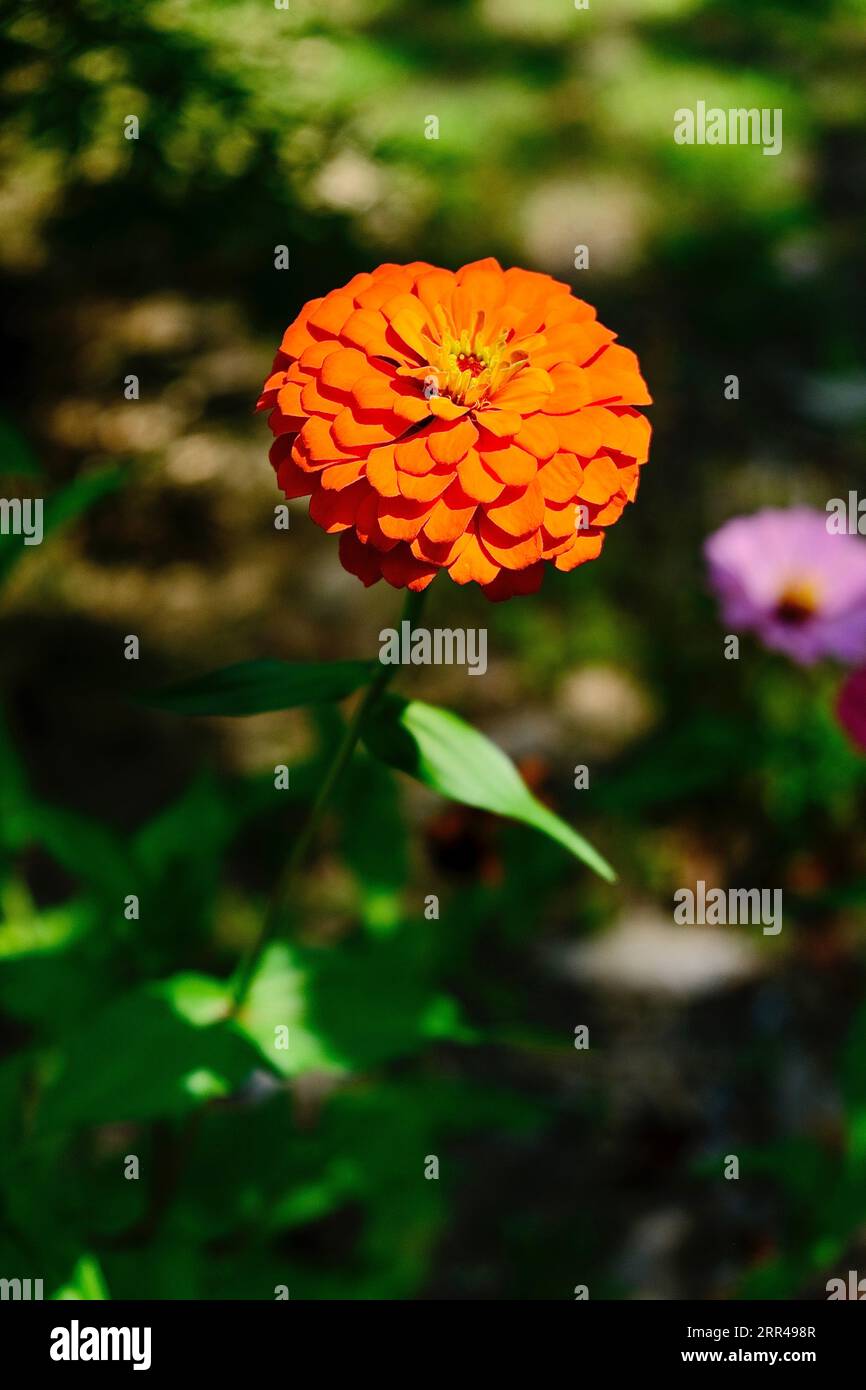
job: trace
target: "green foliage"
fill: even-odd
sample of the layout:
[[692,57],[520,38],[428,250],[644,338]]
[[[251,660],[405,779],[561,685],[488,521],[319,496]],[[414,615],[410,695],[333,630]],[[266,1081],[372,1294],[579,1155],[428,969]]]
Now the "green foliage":
[[242,1031],[256,1042],[265,1060],[284,1076],[297,1076],[313,1070],[352,1073],[369,1069],[393,1058],[412,1054],[432,1038],[463,1040],[473,1036],[460,1022],[458,1007],[451,997],[435,993],[430,981],[431,953],[421,925],[413,922],[386,940],[346,943],[338,949],[301,950],[281,943],[271,946],[263,958],[237,1019]]
[[68,1039],[61,1067],[42,1097],[38,1121],[40,1130],[51,1132],[77,1126],[179,1115],[209,1099],[232,1093],[250,1072],[254,1056],[224,1021],[208,1022],[213,1001],[204,982],[186,979],[140,989],[109,1004]]
[[532,795],[509,758],[485,736],[451,712],[420,702],[387,695],[365,724],[364,739],[371,752],[390,765],[412,775],[437,792],[456,801],[520,821],[551,837],[606,880],[614,881],[614,871],[592,846]]
[[153,696],[150,703],[159,708],[186,715],[243,716],[343,699],[370,680],[371,668],[369,663],[346,661],[319,663],[293,663],[273,661],[254,661],[239,664],[178,684]]
[[[99,501],[122,486],[126,475],[126,468],[114,465],[106,465],[76,478],[44,501],[42,532],[44,541],[83,515]],[[5,582],[19,562],[27,555],[28,549],[21,537],[11,533],[4,535],[0,534],[0,583]],[[35,470],[27,465],[25,471],[30,474]],[[19,454],[17,471],[21,471]]]

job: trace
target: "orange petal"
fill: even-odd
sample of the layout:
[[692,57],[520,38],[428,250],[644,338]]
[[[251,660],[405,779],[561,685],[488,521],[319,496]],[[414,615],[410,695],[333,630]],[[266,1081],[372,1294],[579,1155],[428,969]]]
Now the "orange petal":
[[422,362],[427,361],[431,343],[428,326],[427,313],[416,297],[409,296],[399,296],[396,300],[392,300],[382,306],[382,312],[390,322],[391,331],[397,335],[407,352],[413,353]]
[[476,449],[470,449],[458,465],[457,475],[464,492],[471,498],[480,503],[488,503],[494,501],[502,493],[504,485],[499,479],[494,477],[484,465]]
[[354,311],[344,324],[340,336],[345,344],[362,349],[367,357],[380,356],[388,357],[393,356],[393,350],[386,336],[387,322],[379,310],[359,309]]
[[430,314],[436,305],[444,302],[450,296],[455,284],[455,278],[454,273],[443,269],[431,269],[428,273],[422,274],[416,282],[415,291],[419,299]]
[[494,522],[482,515],[479,522],[479,536],[485,550],[494,562],[507,569],[520,570],[540,559],[542,547],[540,533],[537,531],[524,538],[516,539],[496,526]]
[[353,298],[341,290],[337,290],[328,294],[307,318],[308,328],[319,330],[319,336],[338,337],[346,321],[355,310]]
[[449,567],[449,576],[457,583],[461,585],[471,582],[476,582],[482,585],[490,584],[496,578],[500,568],[481,547],[475,534],[467,531],[468,541],[457,558]]
[[447,568],[457,559],[469,542],[471,534],[469,531],[463,533],[454,540],[445,542],[433,542],[427,536],[423,529],[411,543],[410,548],[415,557],[436,565],[441,568]]
[[453,470],[448,467],[441,469],[435,469],[424,475],[416,475],[398,470],[396,474],[400,493],[405,497],[417,500],[430,502],[440,497],[453,480]]
[[573,414],[551,417],[554,421],[561,449],[566,452],[576,454],[585,458],[591,457],[602,444],[602,431],[597,420],[597,412],[591,413],[587,410],[581,410]]
[[390,410],[394,394],[392,379],[379,371],[370,372],[370,365],[367,363],[366,372],[358,378],[351,389],[351,397],[354,404],[362,411],[377,410]]
[[350,391],[360,377],[371,371],[371,366],[366,356],[355,348],[338,348],[322,362],[320,380],[322,385],[332,390]]
[[358,307],[377,310],[389,300],[404,292],[407,283],[405,277],[398,275],[387,275],[383,277],[378,276],[373,278],[368,285],[355,295],[355,301]]
[[427,400],[412,387],[400,381],[394,386],[391,403],[391,410],[396,417],[414,426],[431,417]]
[[380,534],[378,523],[377,511],[379,498],[373,489],[369,489],[357,508],[354,520],[355,533],[364,544],[372,543],[374,534]]
[[334,420],[331,429],[333,439],[342,448],[348,451],[374,445],[380,445],[390,442],[402,433],[403,425],[388,412],[371,412],[369,420],[360,418],[361,412],[356,413],[348,406],[343,408]]
[[424,527],[427,537],[434,542],[453,541],[464,532],[475,514],[477,504],[464,494],[459,484],[454,482],[446,493],[434,506]]
[[611,497],[621,490],[619,471],[614,462],[608,457],[603,455],[590,461],[586,466],[578,494],[580,499],[589,503],[602,504],[607,503]]
[[478,440],[478,431],[470,419],[464,419],[456,423],[433,428],[427,437],[427,448],[437,463],[457,463]]
[[377,509],[380,528],[385,535],[396,540],[412,541],[418,533],[430,514],[429,504],[402,497],[392,498],[380,498]]
[[552,540],[561,540],[574,534],[577,526],[577,510],[574,502],[569,502],[560,507],[547,506],[544,512],[543,525]]
[[516,486],[528,484],[538,471],[538,460],[531,454],[515,445],[508,445],[503,448],[487,450],[483,448],[479,449],[480,457],[487,468],[505,484]]
[[630,350],[618,344],[611,344],[587,370],[590,378],[590,388],[593,401],[619,399],[628,404],[639,405],[653,403],[640,372],[636,355]]
[[283,386],[277,393],[276,402],[281,412],[288,416],[302,416],[308,412],[304,408],[301,400],[302,392],[300,387],[295,382]]
[[324,530],[329,533],[335,533],[346,529],[354,523],[357,512],[369,490],[367,483],[363,480],[339,491],[327,491],[318,486],[312,495],[310,503],[310,517]]
[[527,367],[520,371],[497,392],[490,398],[495,406],[502,409],[512,409],[523,415],[543,409],[554,390],[553,384],[547,372],[533,367]]
[[604,527],[613,525],[619,519],[628,503],[627,497],[622,493],[614,496],[603,506],[596,511],[592,518],[593,526]]
[[545,507],[543,493],[536,477],[524,489],[507,489],[499,500],[487,509],[487,514],[502,530],[515,537],[524,536],[537,529],[544,519]]
[[348,572],[360,578],[367,588],[382,578],[382,556],[375,550],[359,541],[354,531],[349,530],[340,535],[339,554],[341,563]]
[[293,416],[285,415],[278,409],[274,409],[268,417],[268,424],[275,435],[298,434],[306,422],[306,416]]
[[366,462],[362,459],[357,459],[345,463],[326,466],[319,475],[322,487],[328,490],[340,490],[352,484],[365,474]]
[[542,467],[538,476],[544,495],[549,502],[564,503],[571,501],[576,497],[583,477],[583,467],[574,455],[559,452]]
[[562,363],[551,369],[550,376],[554,386],[554,391],[547,399],[541,408],[544,413],[550,415],[570,414],[589,402],[591,398],[589,379],[583,368],[567,363]]
[[636,463],[624,465],[617,459],[620,485],[623,489],[628,500],[634,501],[637,493],[640,477],[640,466]]
[[315,486],[315,478],[310,474],[300,469],[290,457],[285,457],[275,464],[277,481],[280,488],[287,499],[291,499],[309,495]]
[[382,496],[394,497],[398,496],[400,492],[394,458],[394,445],[386,445],[381,447],[373,449],[367,457],[366,464],[366,475],[373,488]]
[[409,440],[398,442],[395,446],[394,458],[397,466],[401,471],[419,475],[426,474],[434,468],[434,460],[428,450],[425,437],[417,436]]
[[399,546],[381,558],[382,573],[387,582],[397,588],[407,588],[414,591],[420,591],[426,588],[437,574],[437,567],[414,557],[407,546]]
[[511,267],[504,272],[504,276],[509,302],[519,308],[526,310],[545,302],[557,293],[568,293],[570,288],[562,282],[558,282],[544,272],[528,271],[518,267]]
[[450,299],[450,310],[453,323],[458,330],[465,328],[474,332],[479,322],[479,316],[482,311],[487,319],[492,318],[499,306],[505,302],[506,286],[502,270],[494,260],[489,259],[462,267],[456,274],[456,284]]
[[495,603],[518,595],[523,596],[537,592],[541,585],[544,574],[544,564],[536,563],[520,571],[501,570],[495,579],[483,588],[484,596]]
[[514,437],[522,426],[522,417],[516,412],[493,409],[484,409],[475,412],[476,421],[479,427],[485,429],[498,438]]
[[543,346],[532,351],[533,364],[549,370],[561,363],[583,366],[593,358],[600,348],[611,341],[615,334],[594,321],[577,324],[567,322],[545,330]]
[[541,414],[537,414],[525,418],[515,438],[516,444],[540,460],[550,459],[559,449],[559,438],[555,429],[549,418]]
[[[312,467],[328,462],[343,462],[351,455],[334,442],[331,429],[331,422],[319,416],[311,416],[305,423],[299,435],[299,441],[302,450]],[[299,460],[302,467],[304,460]]]
[[281,351],[290,357],[296,358],[315,340],[307,325],[307,315],[315,311],[322,302],[321,297],[308,302],[304,307],[297,319],[287,328],[281,343]]
[[460,419],[468,414],[469,406],[455,404],[448,396],[431,395],[427,401],[430,414],[440,419],[450,421]]
[[588,531],[580,531],[576,533],[572,544],[569,549],[557,556],[554,562],[557,569],[565,572],[569,572],[580,565],[598,557],[601,551],[604,537],[604,532],[600,530],[596,532]]
[[303,352],[296,365],[307,373],[321,370],[325,360],[338,349],[339,344],[332,339],[314,340]]
[[[320,414],[332,420],[344,407],[345,403],[343,399],[334,395],[326,395],[320,389],[316,380],[312,378],[303,387],[300,394],[302,409],[305,414]],[[288,391],[292,388],[284,388]]]
[[651,433],[651,426],[649,420],[635,410],[625,407],[602,408],[593,409],[592,415],[599,420],[604,446],[614,448],[618,451],[635,459],[638,464],[645,462],[648,456]]

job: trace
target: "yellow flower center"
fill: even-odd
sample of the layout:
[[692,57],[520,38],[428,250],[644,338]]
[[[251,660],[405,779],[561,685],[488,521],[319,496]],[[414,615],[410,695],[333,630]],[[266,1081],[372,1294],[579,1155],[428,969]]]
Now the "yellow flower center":
[[401,368],[400,375],[416,378],[427,397],[435,395],[448,398],[457,405],[470,407],[482,405],[529,362],[529,354],[511,343],[513,331],[487,322],[484,309],[477,312],[471,327],[458,327],[440,304],[433,309],[431,327],[421,335],[427,340],[427,364],[422,367]]
[[779,622],[792,626],[802,625],[815,615],[819,607],[819,597],[814,584],[806,579],[788,584],[780,596],[775,606],[774,615]]
[[438,394],[446,396],[459,405],[478,403],[490,393],[502,359],[502,346],[474,343],[468,331],[464,330],[458,338],[448,335],[444,336],[437,353],[432,353],[430,363]]

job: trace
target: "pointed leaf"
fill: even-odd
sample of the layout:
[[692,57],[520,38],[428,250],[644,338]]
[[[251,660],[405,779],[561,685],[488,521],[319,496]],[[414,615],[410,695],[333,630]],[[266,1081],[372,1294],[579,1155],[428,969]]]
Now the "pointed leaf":
[[370,663],[354,661],[319,663],[293,663],[278,661],[253,661],[236,664],[167,688],[148,697],[147,704],[161,709],[182,714],[214,716],[244,716],[343,699],[370,680],[372,669]]
[[523,822],[545,833],[608,881],[615,881],[614,870],[586,840],[545,806],[529,791],[509,757],[486,737],[449,711],[418,701],[408,702],[394,696],[385,696],[366,721],[364,737],[369,750],[386,763],[412,775],[432,789],[454,800]]

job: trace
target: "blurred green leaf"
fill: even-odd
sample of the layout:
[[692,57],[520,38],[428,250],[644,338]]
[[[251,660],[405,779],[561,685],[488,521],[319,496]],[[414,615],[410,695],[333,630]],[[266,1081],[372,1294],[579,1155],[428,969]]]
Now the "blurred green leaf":
[[[128,477],[128,468],[117,465],[107,465],[81,475],[44,501],[42,532],[43,542],[63,527],[87,512],[94,504],[120,487]],[[24,546],[23,537],[11,534],[0,535],[0,581],[5,580],[28,549],[39,548]]]
[[[395,780],[389,771],[377,760],[360,755],[354,759],[342,778],[339,789],[343,855],[355,875],[364,925],[373,935],[386,935],[396,930],[402,919],[402,901],[409,875],[409,839]],[[355,813],[358,806],[364,806],[364,815]]]
[[109,1293],[99,1261],[91,1254],[83,1254],[76,1263],[68,1281],[51,1296],[56,1300],[69,1301],[73,1300],[104,1301],[109,1300]]
[[108,827],[75,811],[33,802],[18,820],[22,844],[39,843],[77,880],[101,894],[116,906],[118,917],[122,914],[124,896],[135,889],[134,865],[124,843]]
[[53,953],[69,945],[89,923],[80,906],[74,903],[47,910],[38,911],[32,908],[24,915],[10,915],[7,904],[4,900],[4,919],[0,927],[0,961]]
[[581,836],[533,796],[506,754],[486,737],[449,711],[417,701],[407,701],[392,695],[380,701],[365,724],[364,739],[370,751],[386,763],[409,774],[450,799],[520,821],[547,835],[608,881],[615,881],[615,872],[602,856]]
[[206,770],[191,781],[181,797],[146,824],[132,840],[138,875],[133,891],[140,893],[150,915],[156,918],[146,936],[138,940],[152,959],[154,973],[159,973],[175,959],[173,942],[180,938],[190,941],[205,934],[212,922],[214,907],[229,845],[248,809],[248,801],[232,794],[232,790],[216,780],[212,773]]
[[253,661],[233,665],[167,688],[148,697],[147,703],[157,708],[181,714],[215,716],[243,716],[343,699],[366,683],[371,675],[371,664],[357,661],[340,661],[324,663],[293,663],[278,661]]
[[[135,991],[109,1004],[71,1039],[58,1076],[43,1100],[39,1118],[41,1129],[178,1115],[207,1099],[232,1093],[255,1066],[255,1053],[246,1041],[224,1021],[204,1023],[215,1015],[213,992],[183,976],[180,982],[172,981]],[[225,993],[224,1015],[228,1010],[228,997]]]
[[409,924],[400,934],[377,940],[367,938],[342,944],[339,949],[306,949],[278,942],[269,948],[262,959],[238,1018],[238,1026],[257,1044],[268,1063],[284,1076],[296,1076],[312,1070],[352,1071],[374,1066],[389,1058],[412,1053],[433,1037],[463,1041],[467,1035],[454,1001],[431,988],[421,925]]
[[277,1071],[287,1076],[299,1075],[312,1070],[340,1070],[339,1059],[316,1034],[308,1021],[307,997],[309,972],[304,970],[300,953],[288,945],[278,943],[271,946],[263,955],[237,1020],[239,1029],[255,1043],[268,1063]]
[[866,1005],[859,1008],[854,1018],[843,1049],[841,1061],[841,1079],[843,1095],[847,1109],[854,1114],[866,1112]]

